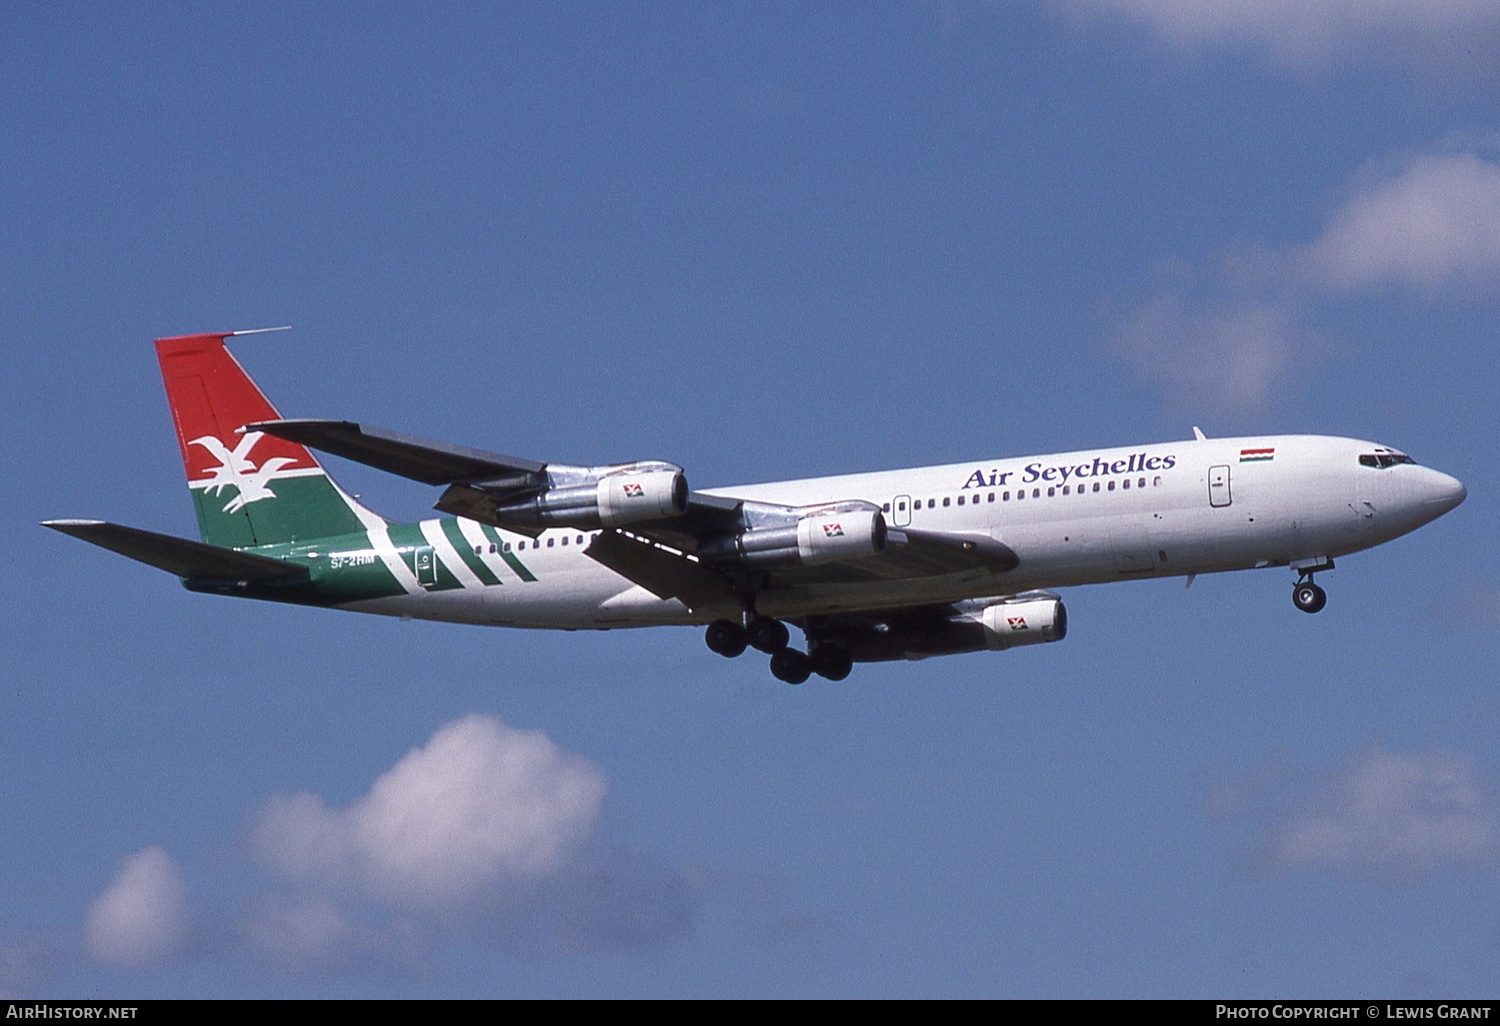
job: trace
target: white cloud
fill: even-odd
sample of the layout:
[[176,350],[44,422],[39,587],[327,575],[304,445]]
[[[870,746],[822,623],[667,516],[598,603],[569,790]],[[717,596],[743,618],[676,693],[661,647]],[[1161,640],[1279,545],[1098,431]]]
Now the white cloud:
[[1172,267],[1154,296],[1114,324],[1111,347],[1180,405],[1239,411],[1264,407],[1270,398],[1333,348],[1333,338],[1306,325],[1306,316],[1320,298],[1353,291],[1392,287],[1455,296],[1488,297],[1500,277],[1500,164],[1472,153],[1451,152],[1408,157],[1383,173],[1364,172],[1357,178],[1364,183],[1331,213],[1322,232],[1308,244],[1275,250],[1236,246],[1218,257],[1211,272],[1195,274],[1184,266]]
[[543,733],[513,730],[494,718],[475,714],[438,729],[426,746],[412,751],[375,782],[370,792],[345,810],[329,810],[317,795],[301,794],[271,799],[252,832],[254,847],[265,864],[296,878],[353,887],[368,896],[397,905],[434,911],[459,910],[468,903],[502,898],[508,885],[537,880],[564,871],[570,857],[594,829],[606,786],[603,776],[586,759],[561,751]]
[[413,968],[421,962],[419,940],[409,925],[389,922],[377,927],[350,920],[332,899],[322,894],[268,894],[257,899],[239,930],[255,956],[282,970],[297,973],[324,973],[374,966],[384,968]]
[[1310,62],[1350,48],[1372,44],[1383,46],[1394,56],[1404,61],[1420,60],[1485,59],[1489,50],[1475,36],[1492,36],[1500,27],[1500,7],[1491,0],[1054,0],[1063,10],[1082,15],[1112,15],[1143,22],[1176,46],[1193,49],[1207,44],[1244,43],[1262,47],[1281,59],[1297,63]]
[[1425,288],[1486,283],[1500,279],[1500,166],[1465,152],[1422,156],[1410,160],[1395,174],[1373,183],[1356,193],[1331,217],[1323,234],[1308,247],[1305,256],[1308,276],[1320,283],[1342,289],[1389,285]]
[[1266,405],[1276,388],[1293,369],[1313,362],[1330,347],[1324,337],[1301,326],[1296,309],[1290,303],[1273,299],[1232,300],[1196,305],[1180,292],[1163,292],[1118,325],[1112,342],[1116,351],[1135,366],[1141,376],[1155,381],[1178,405],[1233,411],[1251,410]]
[[1308,870],[1325,870],[1392,883],[1419,880],[1447,868],[1492,865],[1500,851],[1500,829],[1496,806],[1471,758],[1444,750],[1399,754],[1372,747],[1353,756],[1310,795],[1294,799],[1285,793],[1285,774],[1261,774],[1241,795],[1269,806],[1270,816],[1252,847],[1258,867],[1278,873]]
[[181,871],[176,862],[159,847],[149,847],[129,857],[112,883],[91,904],[85,920],[84,941],[89,954],[97,961],[133,967],[143,967],[167,961],[180,951],[188,935],[187,894]]

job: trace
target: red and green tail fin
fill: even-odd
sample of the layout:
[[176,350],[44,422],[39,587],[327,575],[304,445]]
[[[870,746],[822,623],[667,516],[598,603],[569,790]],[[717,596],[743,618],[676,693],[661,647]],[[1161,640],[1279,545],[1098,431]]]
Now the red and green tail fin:
[[335,485],[310,452],[300,445],[257,432],[239,432],[246,423],[279,419],[279,415],[223,344],[234,332],[157,339],[156,349],[203,541],[220,547],[245,548],[361,532],[373,516]]

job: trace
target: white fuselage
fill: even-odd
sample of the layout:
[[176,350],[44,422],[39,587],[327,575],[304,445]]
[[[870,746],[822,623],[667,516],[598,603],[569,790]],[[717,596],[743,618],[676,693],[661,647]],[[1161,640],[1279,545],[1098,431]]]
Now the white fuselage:
[[[1380,467],[1361,465],[1360,456],[1393,451],[1366,441],[1324,436],[1268,436],[1187,441],[713,489],[708,494],[801,507],[858,499],[881,505],[892,528],[992,537],[1015,552],[1020,564],[1005,573],[978,571],[902,580],[864,580],[767,590],[758,595],[757,610],[777,618],[884,609],[1142,577],[1178,576],[1282,565],[1345,555],[1391,540],[1434,519],[1464,499],[1463,485],[1447,475],[1410,463]],[[500,532],[535,576],[529,583],[498,557],[485,555],[501,584],[485,586],[470,574],[463,587],[439,592],[408,587],[409,594],[354,604],[348,608],[412,617],[517,626],[573,629],[700,623],[738,614],[738,608],[687,608],[676,599],[662,600],[585,555],[589,532],[554,529],[535,543],[520,535]]]

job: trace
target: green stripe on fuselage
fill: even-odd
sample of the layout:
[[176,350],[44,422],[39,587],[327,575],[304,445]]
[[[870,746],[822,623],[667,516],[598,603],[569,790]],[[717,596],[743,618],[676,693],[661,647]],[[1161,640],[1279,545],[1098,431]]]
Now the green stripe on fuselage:
[[456,519],[445,518],[440,521],[442,531],[467,566],[485,586],[494,586],[502,583],[492,570],[485,563],[480,555],[475,553],[469,541],[464,537]]
[[[443,591],[463,588],[462,584],[442,560],[424,536],[420,524],[391,524],[389,534],[399,554],[428,591]],[[426,583],[417,565],[418,549],[426,549],[431,553],[434,569],[435,583]]]
[[508,543],[503,542],[494,528],[491,525],[480,523],[482,533],[495,544],[502,558],[517,574],[525,582],[535,582],[537,578],[509,549]]

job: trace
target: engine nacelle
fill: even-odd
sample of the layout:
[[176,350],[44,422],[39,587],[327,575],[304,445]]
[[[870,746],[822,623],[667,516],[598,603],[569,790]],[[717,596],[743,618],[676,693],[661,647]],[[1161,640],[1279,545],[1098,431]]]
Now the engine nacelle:
[[[598,477],[585,483],[554,487],[523,501],[495,504],[486,520],[497,525],[533,528],[568,527],[584,529],[621,526],[677,516],[686,511],[689,491],[683,470],[669,464],[651,463],[604,467],[592,472]],[[463,515],[475,515],[455,507],[450,509]],[[438,509],[450,510],[440,502]]]
[[899,615],[867,626],[851,627],[825,635],[823,639],[847,648],[856,662],[914,660],[936,656],[999,649],[1063,640],[1067,629],[1067,613],[1060,599],[1047,593],[1031,593],[986,604],[976,601],[959,605],[959,611],[948,615]]
[[981,611],[978,618],[984,629],[987,649],[999,650],[1026,645],[1060,641],[1066,636],[1067,626],[1066,610],[1061,600],[1054,597],[1023,597],[989,605]]
[[701,546],[697,555],[710,561],[728,561],[755,566],[769,566],[799,563],[809,566],[876,555],[885,551],[887,528],[883,514],[878,510],[861,509],[847,512],[813,514],[802,517],[793,525],[746,531],[732,537],[717,539]]
[[608,474],[600,479],[596,488],[596,501],[600,523],[604,526],[611,527],[678,516],[686,512],[689,488],[682,470],[654,470],[642,472],[627,471]]

